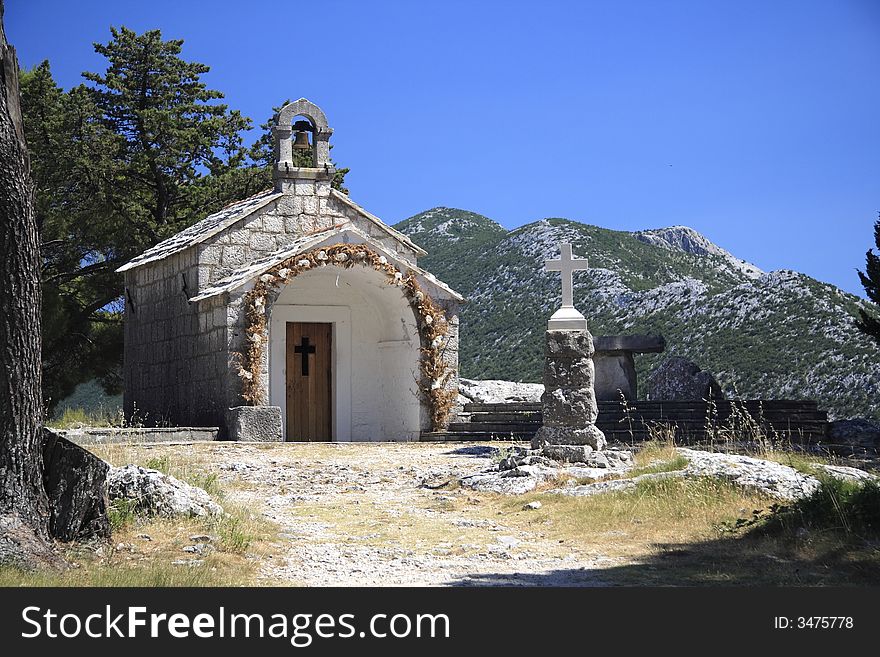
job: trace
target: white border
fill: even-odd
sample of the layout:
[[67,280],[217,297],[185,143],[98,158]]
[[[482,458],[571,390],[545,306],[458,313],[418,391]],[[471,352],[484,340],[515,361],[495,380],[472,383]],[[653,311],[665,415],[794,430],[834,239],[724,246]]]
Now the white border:
[[324,322],[332,324],[332,401],[335,411],[333,418],[332,442],[350,442],[352,433],[352,396],[351,389],[352,343],[351,309],[347,306],[327,306],[272,304],[269,337],[270,348],[269,357],[270,403],[281,408],[283,436],[287,441],[286,376],[286,323],[291,322]]

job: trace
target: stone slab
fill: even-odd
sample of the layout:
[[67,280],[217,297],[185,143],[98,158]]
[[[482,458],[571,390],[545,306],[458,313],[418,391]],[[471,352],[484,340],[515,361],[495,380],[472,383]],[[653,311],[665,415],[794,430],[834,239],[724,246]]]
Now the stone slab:
[[612,336],[593,336],[593,342],[596,352],[611,351],[627,351],[637,353],[660,353],[664,351],[666,347],[666,343],[665,338],[661,335],[614,335]]
[[101,428],[93,427],[86,427],[78,429],[54,430],[57,434],[79,445],[94,444],[137,443],[190,442],[214,441],[219,439],[219,427],[160,427],[150,428],[116,427]]
[[593,357],[595,375],[594,380],[594,387],[596,399],[602,401],[620,401],[621,392],[628,401],[634,401],[637,397],[637,376],[632,352],[602,352],[597,350]]

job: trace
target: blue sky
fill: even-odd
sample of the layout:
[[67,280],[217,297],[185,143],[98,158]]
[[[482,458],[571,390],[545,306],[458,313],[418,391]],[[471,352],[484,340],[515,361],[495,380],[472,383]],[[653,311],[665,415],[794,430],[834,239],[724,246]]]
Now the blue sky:
[[878,0],[517,2],[382,2],[323,0],[317,3],[173,2],[6,0],[6,28],[24,67],[49,58],[58,81],[66,88],[80,82],[80,72],[105,68],[90,44],[109,40],[109,25],[161,29],[165,38],[184,38],[184,58],[211,65],[208,84],[226,94],[226,102],[260,124],[283,98],[307,97],[325,110],[333,128],[334,159],[353,170],[347,179],[352,197],[391,224],[437,204],[479,211],[510,228],[546,217],[564,217],[626,231],[684,223],[763,269],[793,268],[863,296],[855,271],[872,241],[872,225],[880,208],[880,7]]

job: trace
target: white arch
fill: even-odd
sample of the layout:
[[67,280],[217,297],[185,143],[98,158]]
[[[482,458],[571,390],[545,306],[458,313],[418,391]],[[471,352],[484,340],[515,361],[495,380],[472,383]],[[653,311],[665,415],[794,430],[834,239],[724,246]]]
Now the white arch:
[[426,428],[427,412],[422,408],[417,382],[420,376],[420,340],[414,313],[401,288],[387,284],[385,275],[372,269],[356,267],[350,269],[328,266],[298,275],[282,289],[270,309],[269,360],[270,404],[282,407],[282,416],[286,426],[286,322],[328,322],[333,324],[333,441],[417,440],[421,429]]

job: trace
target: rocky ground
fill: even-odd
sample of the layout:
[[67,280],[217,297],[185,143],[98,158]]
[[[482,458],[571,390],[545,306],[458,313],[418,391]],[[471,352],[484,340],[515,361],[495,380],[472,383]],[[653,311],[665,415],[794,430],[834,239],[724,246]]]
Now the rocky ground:
[[[192,523],[173,529],[176,515],[211,517],[216,508],[173,510],[155,502],[146,505],[152,513],[173,518],[153,528],[164,541],[159,560],[174,556],[173,565],[228,566],[236,522],[257,522],[259,538],[233,555],[242,561],[248,584],[313,586],[496,585],[584,586],[695,583],[865,583],[862,561],[873,565],[872,557],[858,546],[835,544],[861,560],[844,573],[829,569],[828,559],[815,559],[813,541],[823,537],[806,532],[799,547],[776,541],[741,543],[723,532],[776,502],[807,495],[819,485],[814,474],[822,470],[838,479],[863,480],[877,475],[839,464],[829,465],[782,453],[767,455],[779,461],[657,444],[643,447],[633,460],[626,450],[614,448],[600,452],[572,446],[532,450],[521,444],[357,443],[353,444],[207,443],[110,445],[99,451],[117,465],[129,462],[168,468],[191,482],[208,485],[229,514],[221,525],[206,524],[208,536],[195,536]],[[110,470],[111,496],[148,502],[152,495],[178,502],[192,498],[191,486],[155,470],[130,465]],[[768,578],[764,563],[777,558],[790,565]],[[208,564],[213,540],[225,552]],[[648,479],[652,481],[638,496],[626,493]]]
[[[281,528],[277,552],[263,562],[260,577],[266,584],[339,586],[410,585],[524,584],[539,578],[543,585],[605,585],[597,571],[620,561],[600,555],[583,555],[576,549],[547,539],[539,532],[510,526],[498,511],[489,511],[480,494],[454,485],[462,474],[480,471],[492,463],[490,447],[411,444],[344,444],[260,446],[228,443],[211,447],[212,459],[231,500],[258,508]],[[518,508],[510,513],[529,513]]]

